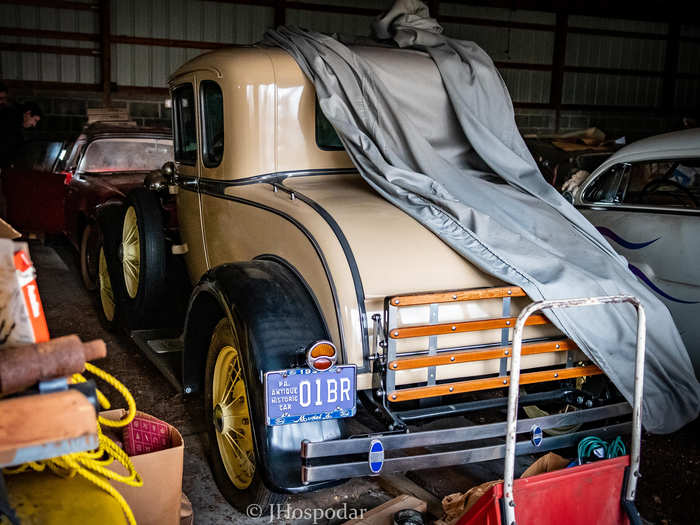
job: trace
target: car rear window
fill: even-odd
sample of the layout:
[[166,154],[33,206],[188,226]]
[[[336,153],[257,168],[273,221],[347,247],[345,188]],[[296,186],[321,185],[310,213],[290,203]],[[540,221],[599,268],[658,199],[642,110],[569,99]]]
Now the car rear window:
[[173,148],[172,141],[167,139],[144,138],[140,139],[132,138],[111,138],[109,139],[99,139],[89,143],[78,167],[78,172],[89,172],[93,173],[121,171],[148,171],[160,168],[166,162],[173,159]]
[[197,149],[196,124],[194,90],[192,84],[187,84],[174,90],[173,94],[175,145],[174,157],[177,162],[192,165],[196,163]]
[[318,147],[324,150],[340,150],[344,149],[343,145],[330,122],[323,113],[317,100],[316,99],[315,118],[315,128],[316,140]]

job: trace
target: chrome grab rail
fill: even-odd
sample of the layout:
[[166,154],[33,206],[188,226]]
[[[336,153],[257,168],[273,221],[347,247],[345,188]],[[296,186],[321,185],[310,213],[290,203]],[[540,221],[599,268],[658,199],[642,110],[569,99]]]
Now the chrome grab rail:
[[554,308],[565,308],[605,304],[630,303],[637,309],[637,336],[635,370],[635,378],[630,464],[627,477],[625,500],[630,501],[634,500],[639,473],[641,433],[641,418],[646,330],[646,318],[643,306],[636,297],[623,295],[611,296],[541,301],[530,304],[521,312],[516,322],[513,337],[512,355],[508,401],[506,443],[504,473],[504,502],[506,525],[515,525],[515,504],[513,490],[516,441],[517,415],[523,330],[528,317],[537,311]]

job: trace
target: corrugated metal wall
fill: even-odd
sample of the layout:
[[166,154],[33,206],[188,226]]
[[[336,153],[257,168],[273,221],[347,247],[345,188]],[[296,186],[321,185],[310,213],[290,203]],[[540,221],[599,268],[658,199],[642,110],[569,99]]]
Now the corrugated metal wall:
[[[700,70],[700,25],[681,26],[681,36],[689,38],[695,38],[696,42],[681,42],[679,50],[679,72],[684,73],[697,74]],[[700,79],[679,79],[676,84],[675,99],[675,104],[679,107],[687,107],[698,106],[698,97],[700,97]]]
[[[178,40],[239,44],[250,44],[259,40],[265,29],[273,25],[273,9],[265,7],[187,0],[112,0],[111,30],[113,35]],[[184,62],[202,53],[202,49],[126,44],[112,44],[112,78],[118,85],[166,87],[168,75]]]
[[[586,34],[568,34],[565,61],[565,66],[602,67],[623,70],[646,70],[663,73],[665,65],[666,41],[622,36],[602,36]],[[640,106],[649,107],[661,105],[662,87],[662,78],[633,75],[567,72],[564,77],[564,85],[562,96],[562,103],[584,104]],[[657,34],[664,37],[668,32],[668,23],[616,20],[586,16],[569,16],[569,26],[594,29],[608,29],[625,32],[641,32]]]
[[[186,60],[206,50],[207,43],[246,44],[259,40],[266,29],[274,25],[276,8],[205,0],[111,0],[111,30],[114,40],[111,49],[111,80],[120,86],[165,87],[168,75]],[[561,103],[573,111],[577,105],[660,107],[664,104],[664,71],[666,67],[667,37],[671,29],[666,22],[624,20],[601,17],[570,15],[565,43]],[[515,102],[526,108],[550,107],[553,79],[557,17],[555,13],[462,5],[441,1],[440,12],[447,35],[476,42],[488,52],[496,62]],[[87,33],[95,36],[78,40],[40,38],[30,35],[16,36],[0,33],[0,79],[97,85],[101,82],[99,57],[89,55],[100,50],[98,9],[84,11],[0,3],[0,27]],[[392,0],[302,0],[316,5],[308,8],[285,8],[285,23],[321,31],[368,35],[373,17],[366,14],[329,13],[318,10],[318,4],[376,9],[390,5]],[[674,109],[697,108],[700,104],[700,25],[685,25],[680,28],[677,71],[672,99]],[[76,47],[73,54],[39,52],[36,48],[20,51],[8,49],[11,44]],[[160,45],[142,45],[138,38],[160,39]],[[600,34],[601,30],[614,31],[613,35]],[[498,22],[514,27],[497,27]]]
[[[519,63],[552,64],[554,41],[554,31],[537,31],[525,29],[515,29],[464,24],[446,23],[444,26],[446,35],[456,38],[474,41],[487,51],[494,61],[505,63],[512,62]],[[508,68],[507,65],[501,65],[500,71],[513,99],[518,102],[533,103],[548,103],[550,96],[551,72]],[[441,4],[440,9],[441,15],[475,18],[511,22],[519,22],[554,25],[555,15],[551,13],[447,4]]]
[[[94,56],[63,55],[50,53],[22,52],[5,50],[0,52],[0,79],[78,83],[93,84],[99,82],[100,70],[99,60]],[[4,27],[14,27],[33,30],[39,29],[57,31],[93,33],[98,32],[98,21],[94,13],[89,11],[70,10],[12,4],[0,4],[0,25]],[[19,36],[8,36],[0,35],[0,42],[96,49],[99,43],[88,41],[72,41]]]
[[[327,33],[337,33],[367,36],[370,32],[370,27],[373,17],[353,14],[334,14],[298,9],[286,9],[286,24],[292,25]],[[301,0],[306,3],[323,3],[328,5],[358,7],[374,9],[381,8],[392,3],[373,0],[325,0],[321,2],[313,0]]]

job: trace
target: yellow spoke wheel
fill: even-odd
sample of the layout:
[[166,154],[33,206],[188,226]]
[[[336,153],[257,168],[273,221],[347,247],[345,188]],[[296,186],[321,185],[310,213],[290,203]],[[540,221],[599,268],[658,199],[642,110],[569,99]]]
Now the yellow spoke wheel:
[[223,344],[219,349],[214,369],[212,388],[212,416],[219,453],[229,478],[237,489],[244,490],[250,486],[254,477],[256,464],[248,403],[245,385],[244,373],[239,351],[234,345],[219,343],[231,339],[224,334],[219,334],[221,330],[231,331],[228,321],[222,321],[217,327],[211,344]]
[[127,210],[124,218],[122,230],[122,241],[120,247],[120,253],[126,290],[131,299],[135,299],[137,295],[139,287],[141,250],[138,223],[135,208],[131,205]]
[[105,319],[110,322],[114,320],[115,309],[115,302],[113,290],[107,267],[107,264],[103,247],[100,246],[98,263],[99,283],[99,295],[102,308]]

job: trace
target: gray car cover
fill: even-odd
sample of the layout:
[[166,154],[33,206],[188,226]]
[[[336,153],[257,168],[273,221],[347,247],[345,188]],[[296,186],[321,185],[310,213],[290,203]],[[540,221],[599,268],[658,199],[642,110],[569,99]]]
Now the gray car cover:
[[[697,417],[700,404],[700,388],[685,348],[667,308],[628,270],[626,260],[617,254],[597,230],[542,177],[515,124],[513,107],[506,86],[490,58],[476,43],[446,38],[421,2],[401,2],[374,23],[374,34],[385,41],[377,46],[347,45],[330,36],[295,28],[283,28],[267,32],[264,44],[279,46],[291,54],[314,85],[320,105],[364,179],[386,199],[416,219],[473,264],[508,283],[522,287],[533,300],[628,294],[641,298],[648,320],[643,419],[647,431],[666,433],[675,430]],[[545,314],[603,370],[629,402],[633,396],[636,318],[633,306],[622,304],[549,311]],[[386,50],[387,42],[406,50]]]

